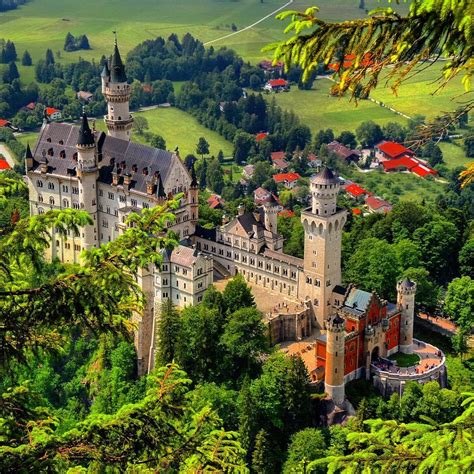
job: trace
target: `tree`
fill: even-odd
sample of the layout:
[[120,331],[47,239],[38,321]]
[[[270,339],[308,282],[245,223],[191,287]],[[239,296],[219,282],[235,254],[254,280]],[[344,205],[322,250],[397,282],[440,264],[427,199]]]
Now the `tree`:
[[440,423],[428,419],[417,423],[410,422],[406,424],[393,420],[384,421],[379,419],[365,421],[366,431],[350,432],[347,436],[349,443],[349,452],[317,460],[308,464],[308,472],[319,466],[324,467],[331,472],[357,472],[361,470],[377,472],[441,472],[447,468],[455,472],[470,472],[474,467],[474,458],[472,454],[472,441],[470,436],[459,436],[459,433],[470,433],[474,427],[474,419],[472,414],[474,405],[474,394],[468,393],[459,408],[464,407],[464,411],[453,420],[447,423]]
[[64,45],[64,50],[70,52],[68,51],[72,51],[76,50],[76,41],[74,36],[69,32],[66,35]]
[[20,76],[15,62],[10,62],[8,66],[8,69],[4,72],[3,77],[3,81],[6,83],[12,83],[14,80],[19,79]]
[[170,299],[167,299],[162,303],[157,328],[158,350],[156,356],[157,365],[163,366],[173,361],[175,357],[175,351],[180,329],[180,315]]
[[416,293],[416,297],[415,297],[417,304],[421,305],[433,310],[436,306],[437,302],[438,288],[431,278],[430,274],[426,269],[419,267],[409,267],[400,275],[399,279],[408,278],[417,283]]
[[254,136],[245,132],[236,133],[233,141],[234,145],[233,156],[237,164],[241,164],[246,161],[249,155],[251,147],[255,145],[255,140]]
[[222,150],[219,150],[218,155],[217,153],[217,158],[220,163],[222,163],[224,160],[224,154]]
[[293,218],[291,222],[292,222],[291,233],[289,239],[285,242],[284,247],[284,251],[288,254],[300,258],[304,258],[304,242],[305,234],[303,226],[299,218]]
[[250,289],[246,283],[244,278],[241,274],[237,274],[226,286],[223,293],[223,299],[226,306],[227,315],[233,313],[238,308],[248,308],[255,307],[255,301]]
[[465,243],[461,250],[459,254],[459,265],[461,274],[474,278],[474,237]]
[[201,155],[201,159],[205,155],[209,154],[209,144],[204,137],[200,137],[196,146],[196,154]]
[[339,142],[351,149],[355,149],[357,145],[356,137],[355,137],[354,133],[353,133],[349,131],[344,131],[335,139]]
[[234,312],[229,316],[223,333],[220,342],[225,349],[228,356],[228,370],[235,373],[237,378],[243,374],[254,375],[259,367],[259,357],[268,350],[268,338],[266,334],[266,328],[262,321],[262,315],[256,308],[250,307],[245,307]]
[[255,74],[252,74],[250,77],[249,84],[250,82],[250,87],[254,90],[258,90],[260,89],[262,85],[262,81],[259,75]]
[[[178,205],[173,201],[166,205],[143,210],[141,215],[131,214],[127,220],[132,226],[113,241],[98,248],[82,252],[82,265],[71,266],[52,276],[47,273],[41,256],[52,240],[48,229],[55,227],[58,234],[65,235],[69,232],[77,236],[80,228],[91,223],[88,213],[71,209],[52,211],[18,220],[12,233],[0,240],[0,257],[2,264],[0,271],[0,323],[7,329],[0,332],[0,344],[3,365],[8,365],[12,359],[23,361],[31,351],[56,349],[62,342],[61,333],[74,327],[128,336],[132,309],[143,306],[143,297],[137,286],[136,277],[139,267],[161,263],[160,248],[172,248],[178,241],[161,233],[171,215],[168,211]],[[4,198],[23,185],[21,181],[0,178],[0,193]],[[10,273],[11,268],[16,268],[15,274]]]
[[137,133],[139,135],[143,135],[146,129],[147,131],[149,127],[148,121],[144,116],[140,115],[136,115],[134,118],[133,124],[133,128]]
[[[324,436],[321,430],[313,428],[307,428],[296,433],[291,437],[291,441],[287,453],[287,459],[283,468],[283,474],[290,474],[298,472],[305,472],[305,468],[309,461],[323,458],[328,447]],[[318,470],[310,472],[325,472],[320,468]]]
[[166,150],[166,142],[164,138],[160,135],[157,134],[153,134],[151,139],[150,141],[150,145],[155,148],[162,150]]
[[383,126],[383,134],[385,139],[391,141],[402,143],[405,141],[406,135],[406,131],[404,127],[400,123],[396,122],[389,122]]
[[30,54],[26,49],[22,57],[22,65],[25,66],[32,66],[32,59]]
[[219,194],[221,193],[224,186],[224,175],[222,167],[218,159],[213,157],[209,162],[207,170],[207,178],[208,186],[214,191]]
[[17,60],[17,54],[16,49],[14,43],[8,40],[5,45],[3,55],[3,59],[4,63],[8,63],[13,62]]
[[435,142],[429,141],[423,148],[422,153],[422,157],[427,158],[430,165],[435,166],[444,162],[443,159],[443,154],[439,146],[434,143]]
[[467,276],[463,276],[463,277],[452,280],[448,287],[446,294],[444,310],[448,315],[462,327],[469,331],[474,323],[474,280]]
[[272,444],[270,436],[266,431],[262,429],[257,434],[255,441],[255,448],[252,457],[252,469],[255,474],[272,474],[278,471],[279,460],[278,457],[278,453]]
[[315,135],[313,148],[317,151],[318,153],[322,146],[331,143],[334,139],[334,133],[332,129],[327,129],[325,130],[319,130],[319,132]]
[[375,290],[383,298],[391,299],[395,293],[397,277],[400,275],[397,256],[392,246],[385,241],[374,238],[369,238],[360,241],[356,251],[352,254],[347,265],[347,269],[345,278],[348,282],[352,282],[359,286],[367,291]]
[[291,153],[298,149],[303,150],[311,141],[311,132],[309,128],[305,125],[299,125],[294,127],[289,131],[288,136],[287,147],[287,151]]
[[[27,471],[56,472],[66,470],[86,469],[104,471],[118,469],[126,465],[133,470],[147,469],[157,472],[205,472],[209,470],[220,472],[244,471],[245,465],[243,458],[244,453],[234,433],[225,431],[217,414],[207,405],[196,411],[189,396],[191,382],[185,373],[174,365],[158,369],[149,379],[150,388],[145,398],[137,403],[130,404],[111,415],[92,415],[71,431],[60,433],[50,413],[31,404],[27,387],[22,386],[3,394],[0,415],[2,419],[2,441],[0,445],[0,471],[9,473],[20,466]],[[8,432],[8,443],[2,442]]]
[[466,156],[470,158],[474,158],[474,134],[473,134],[466,136],[464,139],[464,149],[466,153]]
[[198,180],[200,189],[204,190],[207,186],[207,176],[208,164],[207,160],[204,158],[196,162],[196,173]]
[[404,270],[410,267],[419,267],[422,257],[421,252],[419,248],[415,243],[408,239],[401,239],[394,244],[393,243],[393,248],[397,256],[399,264],[400,269]]
[[87,36],[84,34],[79,37],[77,41],[78,45],[78,49],[86,50],[90,50],[91,49],[89,41]]
[[55,62],[54,55],[51,49],[47,49],[46,51],[45,60],[45,64],[46,66],[50,66],[54,64]]
[[383,139],[383,133],[381,127],[377,124],[372,121],[365,121],[358,126],[356,130],[356,135],[358,140],[362,146],[367,147],[372,147],[378,143]]

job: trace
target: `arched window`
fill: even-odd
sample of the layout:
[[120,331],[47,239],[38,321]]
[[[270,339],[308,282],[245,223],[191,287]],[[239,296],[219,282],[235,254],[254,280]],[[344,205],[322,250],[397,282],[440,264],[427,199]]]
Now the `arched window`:
[[38,214],[43,214],[44,212],[43,208],[38,208]]
[[60,158],[64,159],[66,158],[66,154],[65,150],[62,150],[60,153]]
[[52,157],[54,156],[54,152],[53,148],[50,148],[48,151],[48,156]]
[[50,182],[48,184],[48,189],[53,190],[54,190],[54,183]]
[[52,205],[56,204],[55,203],[54,197],[51,196],[49,199],[49,203]]
[[63,207],[65,208],[69,207],[69,204],[67,199],[63,199]]
[[43,197],[40,193],[38,196],[38,202],[43,202]]

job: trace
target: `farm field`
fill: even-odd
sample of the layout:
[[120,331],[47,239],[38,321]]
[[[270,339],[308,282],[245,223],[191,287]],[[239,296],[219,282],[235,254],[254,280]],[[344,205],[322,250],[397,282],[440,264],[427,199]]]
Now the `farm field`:
[[396,114],[369,101],[361,101],[357,104],[345,97],[339,98],[330,96],[329,91],[332,83],[326,79],[315,80],[312,90],[299,90],[296,86],[292,86],[291,92],[274,94],[264,96],[270,101],[274,96],[278,105],[287,110],[293,110],[299,117],[302,123],[310,127],[313,134],[322,129],[331,128],[337,133],[345,130],[355,130],[360,123],[368,120],[372,120],[382,125],[391,121],[397,121],[406,126],[407,120]]
[[[172,32],[181,36],[188,31],[204,42],[214,40],[232,32],[232,23],[241,30],[286,4],[286,0],[265,0],[261,2],[254,0],[138,0],[132,7],[129,2],[117,0],[85,0],[73,3],[69,0],[32,0],[21,8],[4,13],[0,17],[0,37],[15,41],[20,57],[25,49],[29,50],[35,60],[44,56],[45,49],[50,48],[54,51],[61,51],[61,62],[75,61],[80,57],[98,60],[103,54],[109,55],[112,41],[112,31],[117,29],[122,52],[126,53],[140,42],[160,36],[168,37]],[[241,33],[213,43],[214,47],[225,46],[233,48],[248,60],[255,62],[269,54],[260,52],[264,45],[284,38],[283,31],[285,24],[275,19],[273,15],[261,23]],[[320,8],[320,17],[335,20],[341,19],[341,11],[346,19],[356,18],[366,14],[358,8],[359,0],[296,0],[285,9],[302,10],[317,3]],[[75,35],[86,34],[93,50],[66,53],[62,50],[67,31]],[[369,10],[381,5],[375,0],[366,0],[366,8]],[[406,11],[405,5],[396,8]]]
[[441,142],[437,145],[439,145],[443,153],[443,158],[447,167],[451,169],[464,166],[470,161],[473,161],[467,157],[463,148],[461,140],[455,140],[451,142]]

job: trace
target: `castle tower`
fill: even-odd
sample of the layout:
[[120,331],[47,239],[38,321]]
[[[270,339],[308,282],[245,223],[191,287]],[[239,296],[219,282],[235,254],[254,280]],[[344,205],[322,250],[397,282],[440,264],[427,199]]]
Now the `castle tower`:
[[199,193],[199,187],[195,169],[194,162],[193,160],[190,171],[192,180],[190,185],[189,194],[189,202],[191,205],[191,214],[190,219],[192,223],[194,229],[197,224],[199,215],[198,207],[199,207],[198,199]]
[[324,167],[318,174],[311,179],[310,187],[312,198],[312,206],[301,213],[301,220],[305,231],[304,250],[304,271],[300,273],[299,290],[298,298],[305,300],[310,300],[313,306],[317,322],[321,328],[331,313],[331,296],[334,286],[341,283],[341,245],[343,228],[346,221],[346,211],[337,207],[337,198],[340,186],[339,181],[328,168]]
[[273,195],[272,193],[270,202],[265,202],[263,206],[264,212],[264,224],[266,229],[270,230],[273,234],[277,234],[277,221],[278,213],[280,210],[280,206]]
[[125,71],[125,67],[121,59],[117,43],[117,39],[115,36],[114,51],[109,65],[105,65],[101,75],[102,85],[102,91],[107,102],[108,112],[104,118],[108,131],[109,135],[115,137],[130,141],[133,119],[129,110],[129,104],[131,93],[131,87],[128,83]]
[[415,305],[416,283],[411,281],[407,278],[397,283],[397,302],[401,311],[400,331],[399,350],[400,352],[410,354],[413,352],[413,335],[414,323]]
[[345,341],[344,330],[345,322],[343,318],[337,315],[330,318],[326,323],[327,332],[326,355],[325,378],[325,392],[331,397],[335,404],[339,406],[343,404],[345,397],[344,374],[344,359]]
[[79,198],[81,210],[87,211],[90,215],[94,222],[92,225],[88,225],[81,229],[81,245],[82,249],[87,249],[97,246],[97,182],[98,174],[95,139],[94,135],[90,128],[86,115],[84,112],[79,132],[78,142],[76,146],[78,155],[77,162],[77,174],[79,182]]

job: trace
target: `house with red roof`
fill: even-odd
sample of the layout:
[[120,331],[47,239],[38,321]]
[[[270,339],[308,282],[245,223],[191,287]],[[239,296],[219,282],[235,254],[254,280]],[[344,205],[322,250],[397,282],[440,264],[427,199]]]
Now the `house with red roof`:
[[428,176],[437,176],[438,172],[434,169],[425,164],[420,162],[419,164],[411,169],[411,172],[423,178],[427,177]]
[[420,163],[418,160],[414,158],[406,156],[402,156],[402,157],[390,160],[383,161],[382,166],[385,172],[396,172],[409,171]]
[[57,120],[61,119],[62,116],[61,111],[55,108],[51,107],[47,107],[46,110],[46,114],[50,120]]
[[272,166],[276,169],[282,171],[286,170],[289,166],[289,164],[286,160],[286,153],[283,151],[280,151],[276,152],[272,152],[271,155]]
[[0,119],[0,128],[6,127],[10,127],[11,126],[11,122],[5,119]]
[[254,192],[254,201],[256,205],[261,205],[265,203],[273,201],[272,200],[272,193],[269,191],[261,187],[258,187]]
[[352,208],[352,214],[356,216],[358,216],[362,215],[362,213],[361,209],[357,208]]
[[274,64],[272,60],[263,60],[259,63],[259,67],[264,71],[265,75],[269,76],[273,75],[274,76],[280,76],[283,72],[284,64],[280,61],[279,61]]
[[289,82],[282,78],[277,78],[279,79],[271,79],[267,82],[263,88],[265,91],[272,92],[278,92],[285,91],[289,90]]
[[296,186],[297,182],[301,177],[298,173],[293,173],[289,172],[291,173],[283,173],[275,174],[273,177],[274,181],[278,184],[282,184],[288,189],[292,189]]
[[392,204],[387,201],[382,199],[375,196],[370,196],[366,198],[365,203],[369,212],[374,213],[386,213],[392,211]]
[[23,108],[29,111],[33,111],[35,109],[36,105],[36,103],[35,102],[31,102],[29,103]]
[[355,183],[350,183],[344,187],[345,191],[353,198],[356,199],[361,198],[361,199],[366,197],[366,196],[370,195],[370,193]]
[[[353,66],[356,56],[355,54],[348,54],[344,56],[344,60],[342,63],[342,69],[346,69]],[[371,53],[365,53],[359,65],[360,68],[365,68],[373,65],[374,63],[371,57],[372,57]],[[336,72],[341,68],[341,62],[336,62],[328,65],[328,68]]]
[[379,158],[391,160],[403,157],[404,156],[411,157],[415,156],[415,153],[401,144],[391,141],[384,141],[376,145],[375,149],[377,158]]
[[255,138],[256,142],[258,142],[266,138],[269,134],[268,132],[263,132],[256,134]]
[[208,199],[207,202],[210,208],[213,209],[222,209],[225,202],[220,196],[216,194],[212,194]]

